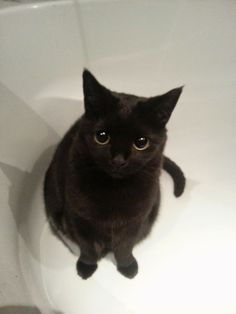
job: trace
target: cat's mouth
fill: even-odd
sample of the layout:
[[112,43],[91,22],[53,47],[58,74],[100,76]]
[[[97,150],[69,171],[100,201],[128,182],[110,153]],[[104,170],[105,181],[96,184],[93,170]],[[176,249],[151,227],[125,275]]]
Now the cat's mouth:
[[126,167],[122,168],[124,167],[110,167],[106,169],[107,174],[113,178],[120,179],[121,179],[128,176],[130,173],[129,169]]
[[99,166],[100,170],[101,170],[106,173],[109,177],[117,179],[121,179],[126,178],[133,175],[139,171],[140,169],[140,167],[131,167],[128,165],[122,166],[120,167],[114,166],[110,164],[101,163]]
[[110,175],[114,178],[120,179],[126,176],[125,175],[123,172],[116,170],[114,170],[110,172]]
[[129,167],[123,167],[125,168],[120,167],[122,168],[111,168],[107,173],[113,178],[117,179],[121,179],[126,178],[135,174],[138,170],[139,169],[133,169]]

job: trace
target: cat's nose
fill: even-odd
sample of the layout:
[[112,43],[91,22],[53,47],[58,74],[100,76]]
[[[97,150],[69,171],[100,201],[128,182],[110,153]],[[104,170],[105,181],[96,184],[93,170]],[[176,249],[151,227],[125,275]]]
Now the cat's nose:
[[127,161],[125,160],[123,155],[121,154],[119,154],[115,156],[112,160],[112,165],[117,167],[121,167],[125,165],[126,165]]

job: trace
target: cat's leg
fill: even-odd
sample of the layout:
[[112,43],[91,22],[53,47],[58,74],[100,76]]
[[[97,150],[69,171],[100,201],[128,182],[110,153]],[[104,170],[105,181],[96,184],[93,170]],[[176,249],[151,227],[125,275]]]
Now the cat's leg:
[[87,256],[86,258],[86,262],[83,261],[83,258],[79,258],[76,265],[78,275],[83,279],[87,279],[92,276],[92,274],[96,271],[97,267],[97,262],[94,261],[94,262],[90,264],[90,263],[87,262]]
[[86,279],[90,277],[96,271],[97,267],[97,263],[100,257],[95,248],[90,244],[83,241],[83,243],[80,242],[79,246],[81,251],[79,259],[78,259],[76,267],[77,267],[77,272],[80,277],[84,279]]
[[114,248],[114,253],[117,263],[117,267],[118,271],[126,277],[131,279],[132,278],[136,276],[138,272],[138,264],[135,258],[132,253],[133,247],[133,246],[130,242],[129,244],[123,245],[118,246],[115,250]]

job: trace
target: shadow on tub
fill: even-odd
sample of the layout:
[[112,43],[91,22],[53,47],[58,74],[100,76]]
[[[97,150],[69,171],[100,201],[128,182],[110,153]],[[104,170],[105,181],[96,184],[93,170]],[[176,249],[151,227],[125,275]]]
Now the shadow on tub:
[[[34,307],[27,306],[23,306],[11,305],[13,306],[8,306],[0,307],[0,314],[42,314],[40,310],[38,308]],[[63,314],[62,312],[54,311],[52,311],[52,314]]]
[[[12,213],[19,233],[29,251],[34,258],[41,262],[39,248],[40,237],[46,222],[46,218],[44,213],[44,209],[42,193],[42,181],[55,149],[55,144],[60,141],[60,137],[50,125],[46,122],[20,98],[7,87],[0,82],[0,93],[2,101],[1,106],[0,121],[2,138],[0,138],[0,170],[6,176],[9,181],[8,196],[8,205]],[[51,109],[57,111],[55,103],[59,102],[60,112],[63,112],[63,102],[66,110],[77,103],[79,108],[82,102],[75,100],[63,99],[60,103],[58,99],[47,100],[47,110]],[[29,237],[28,229],[32,227],[31,223],[32,209],[39,219],[35,228]],[[37,191],[40,195],[39,208],[32,206]],[[40,211],[42,213],[36,214]]]

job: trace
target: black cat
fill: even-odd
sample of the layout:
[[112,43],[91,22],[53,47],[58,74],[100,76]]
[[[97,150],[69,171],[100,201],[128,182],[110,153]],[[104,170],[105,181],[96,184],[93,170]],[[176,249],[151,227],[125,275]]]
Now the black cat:
[[118,270],[127,277],[132,278],[138,273],[138,264],[132,253],[135,244],[148,235],[157,216],[160,200],[159,178],[162,167],[171,175],[174,181],[174,196],[180,196],[183,192],[185,184],[185,179],[181,170],[173,161],[163,156],[163,152],[167,137],[165,127],[182,91],[182,87],[174,89],[165,94],[159,96],[148,98],[110,91],[99,83],[89,71],[85,70],[83,74],[83,85],[85,109],[85,114],[71,127],[58,146],[45,178],[44,193],[47,215],[51,226],[55,233],[59,231],[79,245],[81,252],[77,265],[77,271],[80,276],[85,279],[91,276],[96,269],[98,260],[110,251],[114,253]]

